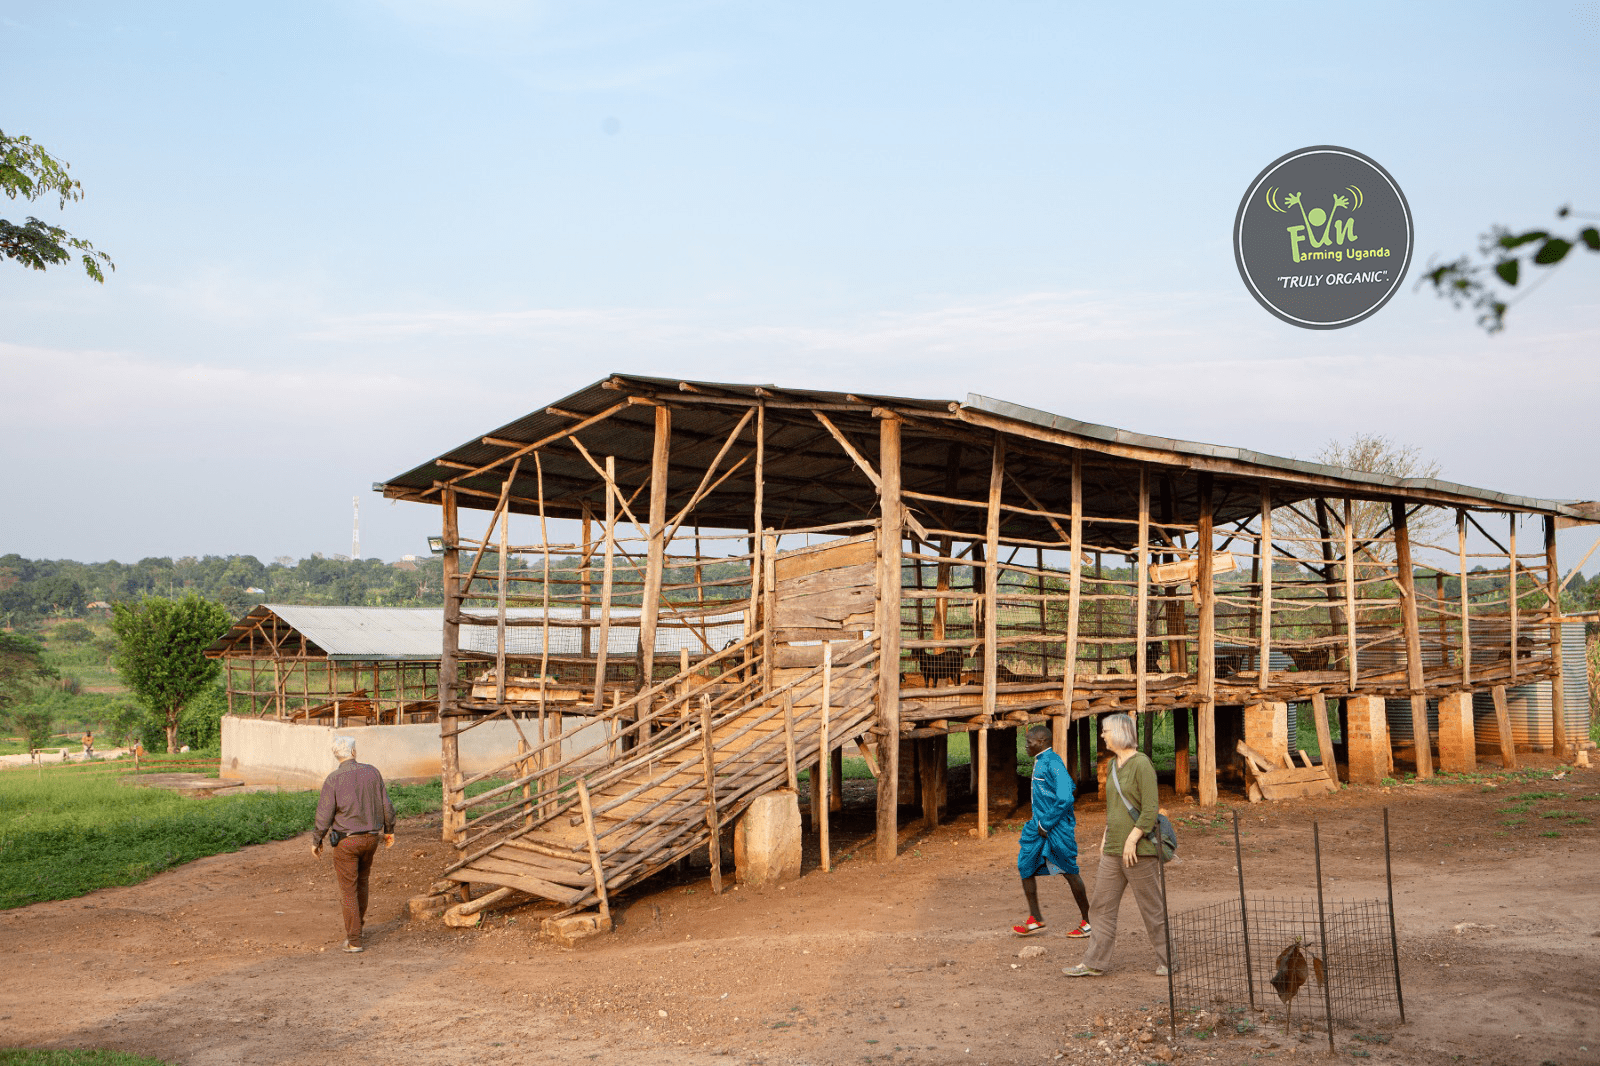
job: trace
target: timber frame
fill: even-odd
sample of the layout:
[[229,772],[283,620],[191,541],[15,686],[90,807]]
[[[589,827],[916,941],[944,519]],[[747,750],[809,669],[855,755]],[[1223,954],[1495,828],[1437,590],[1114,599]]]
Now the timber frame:
[[[577,868],[568,902],[601,901],[627,879],[612,868],[648,872],[713,837],[758,789],[796,783],[795,759],[815,764],[813,814],[828,819],[815,787],[845,744],[857,743],[878,777],[878,856],[891,859],[908,774],[920,774],[925,815],[937,821],[945,737],[971,732],[980,825],[1016,727],[1046,721],[1076,778],[1094,781],[1094,716],[1123,710],[1150,717],[1174,715],[1178,790],[1211,805],[1240,727],[1219,738],[1219,711],[1253,705],[1366,697],[1429,699],[1553,678],[1560,633],[1555,528],[1600,520],[1597,505],[1525,498],[1435,480],[1404,480],[1094,426],[979,396],[957,402],[614,375],[380,484],[383,496],[441,506],[446,600],[438,695],[446,817],[444,832],[488,880],[490,831],[523,833],[556,810],[585,825],[588,840],[518,846]],[[536,703],[540,720],[507,785],[468,799],[457,737],[489,717],[522,715]],[[693,780],[582,768],[562,758],[545,713],[608,721],[601,765],[695,752]],[[584,633],[581,649],[557,654],[548,638],[553,612]],[[696,823],[651,852],[638,842],[672,824],[668,809]],[[728,735],[774,738],[769,746],[720,757]],[[482,537],[462,535],[462,509],[490,512]],[[1426,517],[1454,536],[1427,544],[1413,534]],[[1433,772],[1429,743],[1415,750],[1419,777]],[[531,516],[533,537],[511,536],[514,515]],[[1566,736],[1555,684],[1555,745]],[[502,882],[530,892],[525,872]],[[552,520],[575,532],[551,539]],[[582,806],[564,783],[577,776]]]

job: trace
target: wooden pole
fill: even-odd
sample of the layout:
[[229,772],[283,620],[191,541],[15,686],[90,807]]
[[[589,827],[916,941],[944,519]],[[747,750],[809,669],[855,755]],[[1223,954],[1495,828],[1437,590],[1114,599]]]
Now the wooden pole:
[[[753,513],[749,540],[751,559],[750,599],[746,614],[747,626],[754,627],[758,621],[763,572],[762,559],[762,535],[764,528],[764,455],[765,433],[765,400],[757,404],[756,455]],[[761,625],[771,626],[771,619],[761,619]]]
[[901,421],[887,414],[880,418],[880,504],[881,526],[878,549],[878,597],[877,620],[880,654],[878,666],[880,739],[876,821],[876,853],[879,861],[891,861],[896,857],[899,766],[900,621],[902,518],[901,481]]
[[830,731],[832,667],[831,641],[824,641],[822,646],[823,654],[823,678],[821,694],[818,772],[820,776],[820,809],[814,812],[818,820],[821,869],[825,872],[831,872],[830,843],[830,823],[831,789],[829,781],[829,773],[831,768],[830,745]]
[[[648,549],[641,605],[637,673],[642,691],[654,684],[653,669],[666,545],[665,532],[671,428],[671,408],[664,405],[654,408],[655,425],[650,480]],[[651,702],[647,697],[637,709],[641,719],[649,715]],[[640,730],[639,743],[647,742],[649,725]]]
[[786,772],[789,788],[798,794],[798,781],[796,759],[796,747],[794,721],[794,705],[792,690],[784,693],[783,701],[784,719]]
[[1457,509],[1458,566],[1459,574],[1459,612],[1461,628],[1461,650],[1462,686],[1470,688],[1472,652],[1470,630],[1470,604],[1468,584],[1469,578],[1466,556],[1466,513],[1464,509]]
[[600,610],[600,621],[597,644],[593,706],[597,714],[603,710],[604,704],[615,563],[615,532],[617,489],[615,483],[615,456],[607,456],[605,467],[606,496],[605,519],[603,530],[603,561]]
[[1257,546],[1260,564],[1260,620],[1258,654],[1259,687],[1264,699],[1271,682],[1270,660],[1273,631],[1273,588],[1274,564],[1272,554],[1272,505],[1270,488],[1263,487],[1261,491],[1260,518],[1260,535]]
[[1408,684],[1412,714],[1412,724],[1418,780],[1427,780],[1433,776],[1431,745],[1426,708],[1426,694],[1420,640],[1419,617],[1406,509],[1404,501],[1395,501],[1392,506],[1398,577],[1402,599],[1402,618],[1406,650]]
[[1138,543],[1134,571],[1138,583],[1136,591],[1136,676],[1134,717],[1145,713],[1147,703],[1148,637],[1148,593],[1149,589],[1148,550],[1150,516],[1148,470],[1141,464],[1139,468],[1138,495]]
[[579,795],[588,848],[592,874],[594,879],[602,920],[609,922],[610,914],[608,895],[598,846],[591,801],[585,781],[581,775],[576,780],[576,788]]
[[1352,696],[1359,683],[1358,645],[1355,593],[1356,575],[1353,523],[1353,501],[1347,497],[1343,499],[1342,521],[1344,540],[1344,591],[1346,622],[1346,639],[1348,686]]
[[1552,682],[1552,752],[1557,759],[1564,759],[1567,755],[1567,739],[1564,694],[1564,646],[1560,602],[1560,578],[1558,566],[1555,519],[1547,515],[1543,519],[1552,648],[1557,669]]
[[453,806],[462,797],[459,752],[455,713],[460,637],[460,575],[458,507],[454,487],[447,486],[441,491],[443,552],[442,573],[444,600],[442,650],[437,687],[441,741],[442,819],[442,840],[455,843],[465,832],[466,814]]
[[[582,504],[581,533],[581,563],[579,571],[580,597],[580,617],[586,623],[592,618],[592,508],[585,500]],[[580,626],[580,656],[586,659],[592,654],[590,626],[586,625]],[[544,552],[548,560],[549,551],[547,546]]]
[[1199,799],[1202,806],[1214,806],[1218,800],[1216,755],[1215,596],[1211,557],[1214,550],[1213,477],[1208,471],[1198,474],[1197,590],[1199,595],[1198,674],[1199,704],[1196,709],[1199,762]]
[[1518,656],[1519,618],[1519,601],[1518,588],[1519,582],[1517,546],[1516,538],[1517,530],[1517,515],[1511,512],[1508,516],[1509,524],[1508,555],[1508,578],[1507,593],[1509,613],[1509,651],[1510,679],[1513,684],[1517,681],[1519,672]]
[[1332,782],[1337,785],[1339,781],[1336,758],[1334,753],[1328,719],[1326,697],[1319,691],[1311,696],[1320,756],[1324,768]]
[[997,432],[993,438],[986,516],[984,606],[984,644],[982,709],[985,723],[980,730],[980,747],[984,756],[975,767],[979,777],[978,829],[980,840],[988,836],[988,729],[997,714],[998,652],[998,586],[1000,578],[999,543],[1000,510],[1006,452],[1006,439]]
[[1505,686],[1501,685],[1492,687],[1492,698],[1499,736],[1503,770],[1517,769],[1517,762]]
[[710,837],[709,846],[709,858],[712,890],[714,894],[722,894],[720,820],[715,791],[715,755],[712,726],[712,713],[709,700],[703,700],[701,708],[701,715],[705,787],[707,796],[706,821]]
[[1062,696],[1064,711],[1060,721],[1064,725],[1051,736],[1058,755],[1065,759],[1066,725],[1072,720],[1076,681],[1081,604],[1082,571],[1085,559],[1083,550],[1082,453],[1074,450],[1071,463],[1071,492],[1069,597],[1067,629],[1064,641],[1064,663]]

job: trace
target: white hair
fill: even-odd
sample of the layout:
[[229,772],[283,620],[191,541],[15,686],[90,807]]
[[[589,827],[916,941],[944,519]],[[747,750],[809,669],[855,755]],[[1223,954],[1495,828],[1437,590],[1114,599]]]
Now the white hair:
[[1130,715],[1123,713],[1108,714],[1104,719],[1102,728],[1105,734],[1107,743],[1111,748],[1124,750],[1136,747],[1137,739],[1134,721]]
[[356,751],[356,743],[353,737],[338,735],[332,739],[332,750],[336,758],[342,761],[346,759],[354,758]]

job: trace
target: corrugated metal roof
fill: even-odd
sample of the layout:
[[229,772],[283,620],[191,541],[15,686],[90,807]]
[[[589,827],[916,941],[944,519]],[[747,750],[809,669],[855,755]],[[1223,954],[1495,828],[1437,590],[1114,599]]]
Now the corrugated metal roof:
[[[413,660],[438,661],[442,656],[443,608],[396,608],[265,604],[254,609],[205,651],[209,657],[220,657],[246,639],[250,630],[271,613],[331,659],[368,661]],[[664,655],[684,646],[699,654],[707,643],[715,650],[743,635],[743,612],[737,611],[694,617],[694,630],[665,612],[657,627],[656,652]],[[493,611],[469,609],[459,634],[463,650],[492,654],[497,650]],[[626,620],[637,617],[637,608],[613,608],[613,625],[608,634],[608,654],[631,656],[637,653],[639,631]],[[533,656],[542,652],[545,626],[507,628],[507,653]],[[550,654],[570,655],[580,653],[583,627],[550,625]],[[507,608],[508,619],[536,619],[543,615],[538,608]],[[578,608],[551,608],[551,619],[579,618]],[[472,619],[482,619],[487,625],[472,625]]]
[[[1144,458],[1165,465],[1177,514],[1193,504],[1197,471],[1212,470],[1219,480],[1215,514],[1218,523],[1246,516],[1257,506],[1260,484],[1269,481],[1284,503],[1335,493],[1491,510],[1510,509],[1593,522],[1599,505],[1514,495],[1440,480],[1400,479],[1228,447],[1142,434],[1089,423],[972,393],[963,402],[619,375],[613,375],[376,486],[388,497],[438,502],[435,484],[455,480],[461,506],[489,509],[497,502],[504,468],[466,475],[501,461],[513,447],[532,445],[621,403],[621,409],[581,432],[592,457],[616,456],[620,482],[635,486],[648,475],[653,441],[653,403],[671,401],[674,461],[668,476],[669,514],[688,500],[712,454],[755,399],[766,400],[766,525],[789,530],[873,515],[877,491],[814,419],[811,408],[820,406],[871,463],[877,460],[877,408],[889,408],[908,418],[902,480],[908,490],[950,495],[946,448],[980,430],[966,421],[981,417],[983,427],[1022,436],[1033,426],[1064,434],[1061,446],[1087,448],[1107,471],[1131,465],[1118,446],[1145,450]],[[539,449],[540,467],[524,461],[513,489],[513,511],[535,514],[541,497],[549,517],[570,518],[603,511],[602,480],[573,446],[564,442]],[[754,487],[749,463],[695,506],[694,517],[707,527],[749,529]],[[1051,443],[1034,436],[1033,492],[1052,511],[1068,510],[1064,478],[1047,463]],[[1116,518],[1134,505],[1122,488],[1102,483],[1098,499],[1088,487],[1090,512]],[[987,478],[988,462],[974,463],[980,448],[969,445],[957,465],[962,482]],[[754,427],[747,426],[725,467],[753,449]],[[1118,543],[1119,530],[1098,531],[1104,543]]]

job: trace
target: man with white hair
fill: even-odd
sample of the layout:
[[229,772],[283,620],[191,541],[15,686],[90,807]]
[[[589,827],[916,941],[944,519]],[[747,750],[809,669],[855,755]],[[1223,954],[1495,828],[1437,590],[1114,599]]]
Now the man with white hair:
[[328,835],[333,847],[333,867],[340,886],[346,939],[342,950],[353,953],[363,952],[362,929],[368,902],[368,880],[381,831],[386,847],[393,847],[395,814],[381,774],[374,766],[355,762],[355,740],[347,736],[335,736],[331,747],[339,764],[322,785],[315,821],[313,854],[320,857],[324,835]]

